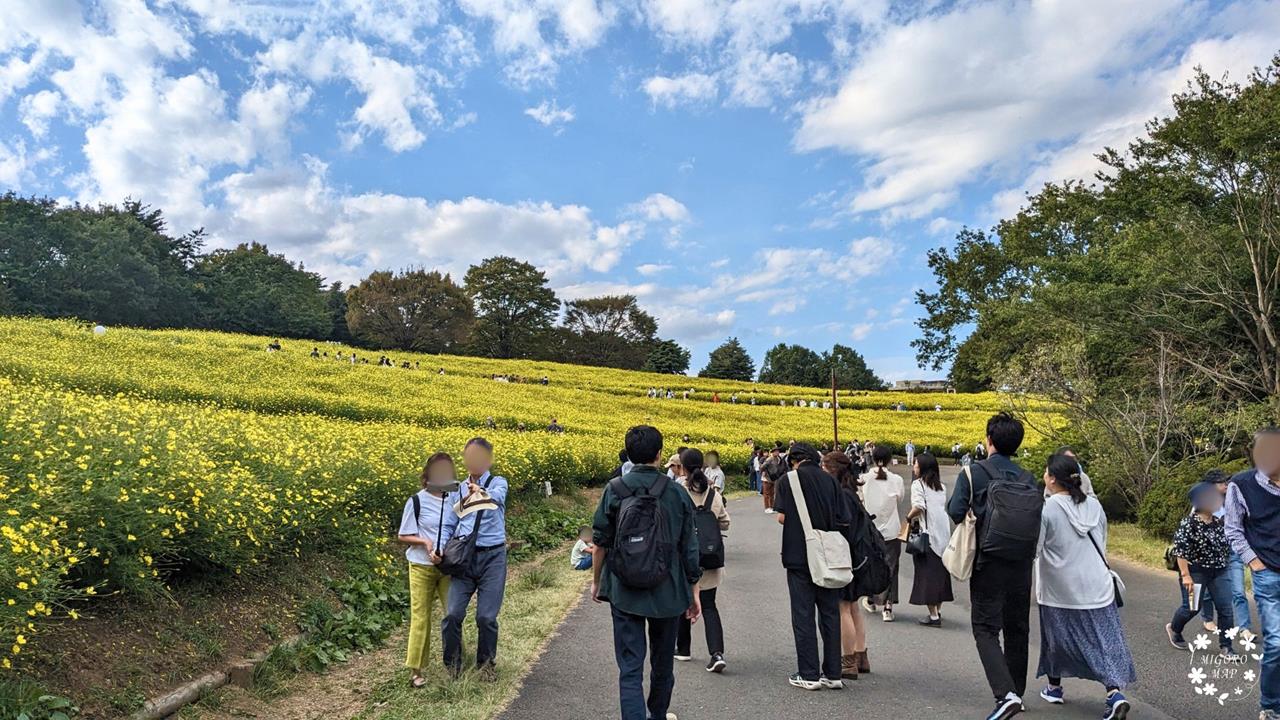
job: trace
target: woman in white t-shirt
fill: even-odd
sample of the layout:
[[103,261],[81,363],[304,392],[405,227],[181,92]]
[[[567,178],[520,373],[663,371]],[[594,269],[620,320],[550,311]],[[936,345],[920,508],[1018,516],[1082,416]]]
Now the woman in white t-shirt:
[[882,617],[884,622],[894,622],[893,606],[898,602],[899,563],[906,526],[899,513],[899,505],[905,494],[905,485],[902,477],[886,469],[892,463],[892,450],[886,445],[875,445],[873,452],[873,468],[861,476],[863,503],[868,513],[874,516],[874,524],[885,540],[887,553],[886,558],[890,571],[890,582],[888,587],[881,595],[861,598],[863,609],[873,613],[877,611],[877,606],[883,606]]
[[450,578],[437,568],[444,548],[454,534],[458,521],[450,494],[458,489],[456,470],[452,457],[445,453],[435,453],[428,460],[421,475],[422,489],[406,502],[398,534],[399,541],[407,546],[406,555],[409,566],[410,618],[406,665],[411,671],[411,686],[416,689],[425,686],[426,681],[422,674],[430,648],[432,611],[437,599],[442,611],[446,609]]
[[720,466],[720,458],[717,451],[712,450],[705,453],[705,464],[703,471],[710,485],[715,487],[722,495],[725,489],[726,476],[724,471]]

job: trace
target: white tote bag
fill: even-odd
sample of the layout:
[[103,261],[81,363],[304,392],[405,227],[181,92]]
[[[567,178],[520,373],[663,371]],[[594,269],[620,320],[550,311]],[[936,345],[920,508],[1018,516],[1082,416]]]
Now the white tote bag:
[[972,574],[977,550],[977,520],[973,510],[973,481],[970,467],[966,466],[964,472],[969,481],[970,497],[970,507],[965,519],[954,528],[948,545],[942,556],[943,565],[957,581],[968,581]]
[[849,545],[843,534],[835,531],[814,530],[806,501],[801,488],[798,473],[793,470],[788,475],[791,493],[805,536],[807,559],[812,581],[816,585],[829,589],[843,588],[853,581],[852,559]]

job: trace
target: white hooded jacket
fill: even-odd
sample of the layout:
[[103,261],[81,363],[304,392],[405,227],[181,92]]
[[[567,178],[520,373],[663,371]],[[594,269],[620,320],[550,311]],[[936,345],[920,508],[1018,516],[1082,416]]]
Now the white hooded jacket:
[[1094,609],[1109,606],[1114,599],[1114,588],[1110,574],[1101,556],[1090,540],[1090,534],[1103,554],[1107,551],[1107,520],[1100,502],[1091,496],[1078,505],[1068,495],[1056,493],[1047,500],[1042,514],[1041,533],[1035,568],[1038,605],[1071,609]]

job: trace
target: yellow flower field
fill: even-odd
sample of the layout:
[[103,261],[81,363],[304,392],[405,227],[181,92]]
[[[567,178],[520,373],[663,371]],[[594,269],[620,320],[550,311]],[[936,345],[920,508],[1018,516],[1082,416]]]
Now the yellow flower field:
[[[558,484],[607,479],[628,426],[649,421],[672,439],[719,449],[730,469],[741,468],[749,454],[743,439],[830,441],[830,410],[777,406],[785,397],[821,398],[820,391],[531,362],[391,353],[393,360],[420,363],[418,371],[338,362],[331,357],[352,349],[321,344],[330,359],[308,357],[312,343],[285,340],[283,352],[265,353],[266,338],[202,332],[113,329],[99,338],[85,325],[62,321],[0,318],[0,506],[0,666],[9,667],[43,623],[76,617],[96,594],[160,592],[174,575],[212,571],[244,572],[312,546],[377,550],[389,535],[425,457],[436,450],[458,451],[467,438],[483,432],[495,442],[498,467],[519,493],[547,481]],[[973,445],[988,414],[1000,406],[999,396],[872,393],[842,398],[841,436],[948,448],[956,440]],[[691,400],[653,400],[644,396],[649,386],[696,390]],[[549,384],[493,381],[494,373],[549,380]],[[726,402],[734,391],[761,399],[756,406]],[[553,416],[568,429],[563,434],[544,431]],[[901,400],[913,410],[884,410]],[[725,402],[708,402],[715,391]]]

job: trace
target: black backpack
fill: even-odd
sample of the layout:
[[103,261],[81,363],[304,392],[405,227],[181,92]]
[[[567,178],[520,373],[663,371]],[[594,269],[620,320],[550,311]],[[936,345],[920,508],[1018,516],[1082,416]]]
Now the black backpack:
[[669,579],[672,547],[666,516],[660,498],[667,488],[669,478],[660,474],[648,490],[632,490],[619,477],[610,482],[611,491],[620,501],[616,519],[616,528],[613,548],[608,556],[611,570],[624,585],[636,589],[653,589]]
[[1038,487],[1030,473],[1023,469],[1015,478],[1009,473],[994,469],[985,461],[977,464],[989,475],[986,497],[986,506],[979,532],[979,553],[999,558],[1013,560],[1025,560],[1033,558],[1037,551],[1044,500],[1043,491]]
[[703,505],[695,507],[694,520],[694,526],[700,554],[700,566],[704,569],[714,569],[723,568],[725,563],[725,553],[723,539],[718,518],[712,509],[714,498],[717,491],[715,487],[709,487]]
[[849,538],[854,578],[852,584],[853,594],[857,597],[878,595],[888,589],[891,579],[891,573],[887,559],[888,551],[883,537],[874,524],[874,517],[868,513],[862,503],[846,491],[845,498],[850,507],[851,520]]

